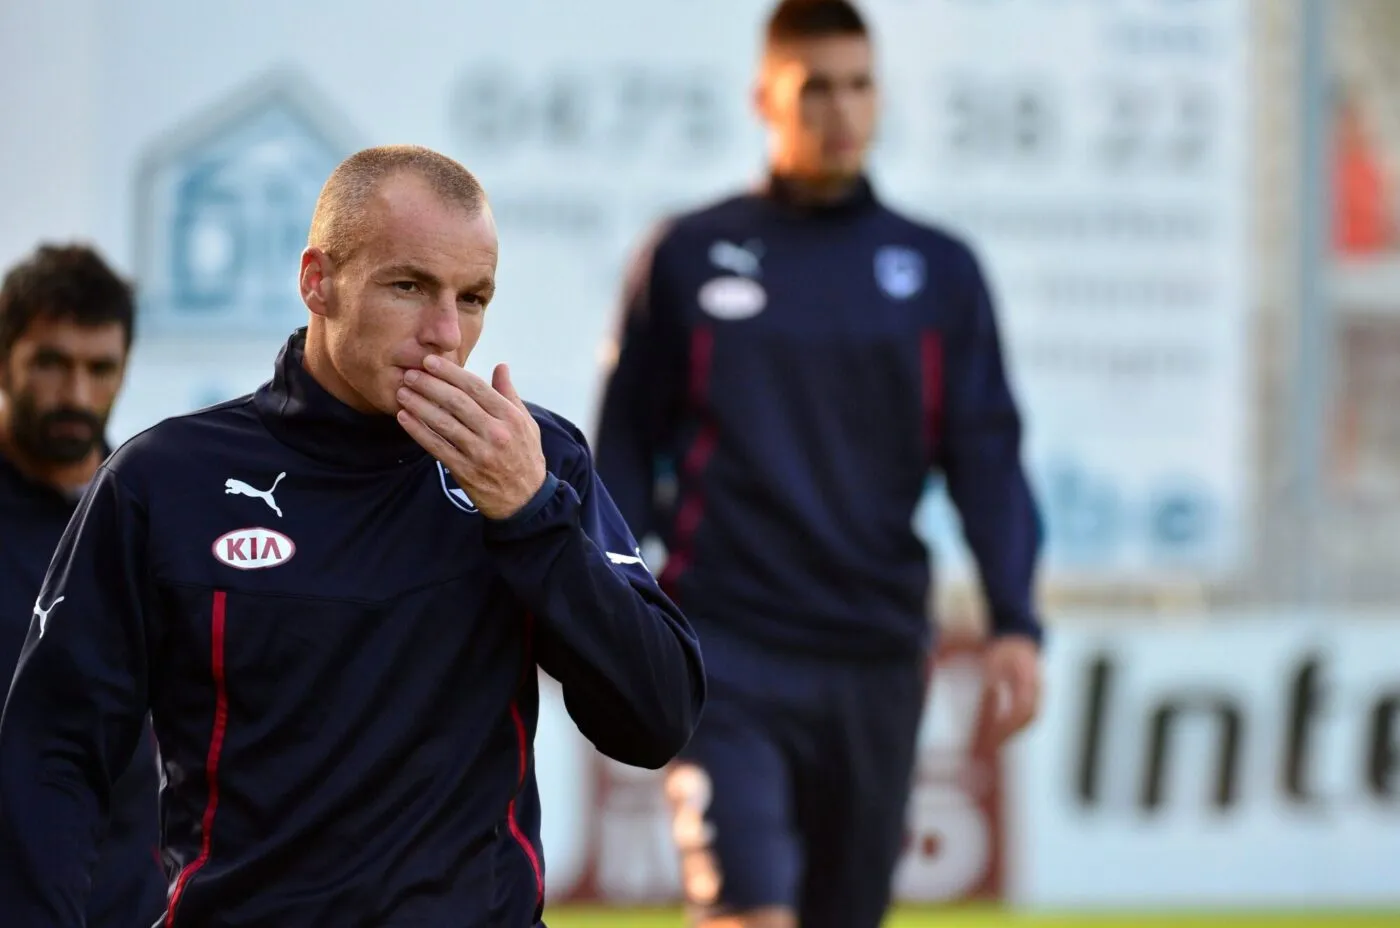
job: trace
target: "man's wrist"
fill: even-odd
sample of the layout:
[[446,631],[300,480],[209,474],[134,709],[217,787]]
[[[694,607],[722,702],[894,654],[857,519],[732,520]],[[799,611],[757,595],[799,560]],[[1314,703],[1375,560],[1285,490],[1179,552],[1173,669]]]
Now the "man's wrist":
[[992,642],[1008,640],[1023,639],[1038,649],[1042,649],[1044,642],[1044,631],[1042,626],[1033,619],[1016,619],[997,622],[992,629],[989,636]]
[[505,526],[513,526],[527,521],[541,510],[548,502],[558,488],[559,480],[551,473],[546,471],[539,485],[533,494],[519,509],[507,516],[494,519],[487,517],[489,521]]

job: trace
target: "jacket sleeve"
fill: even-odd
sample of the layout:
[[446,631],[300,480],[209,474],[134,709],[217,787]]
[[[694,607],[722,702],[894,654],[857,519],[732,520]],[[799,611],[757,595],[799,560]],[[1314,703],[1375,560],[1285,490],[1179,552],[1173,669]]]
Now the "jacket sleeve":
[[669,292],[661,264],[661,254],[666,240],[664,226],[638,251],[628,272],[615,333],[616,362],[604,379],[596,435],[596,467],[626,524],[637,538],[645,538],[657,530],[654,505],[658,464],[673,450],[674,434],[685,399],[689,354],[681,316]]
[[86,905],[88,928],[129,925],[147,928],[157,922],[166,909],[168,883],[161,860],[160,818],[158,805],[160,782],[158,749],[149,719],[142,725],[143,735],[129,764],[112,785],[111,810],[92,877],[93,888]]
[[707,689],[697,637],[680,611],[660,589],[642,560],[635,540],[596,474],[579,435],[582,453],[563,480],[551,473],[532,502],[510,519],[486,523],[486,539],[501,574],[532,615],[537,664],[561,683],[566,709],[581,731],[603,754],[628,765],[656,769],[668,763],[688,741],[701,712]]
[[1035,574],[1043,535],[1038,511],[1021,459],[1022,422],[1007,379],[991,298],[977,259],[967,252],[957,319],[948,330],[945,375],[945,401],[941,463],[951,500],[958,511],[968,545],[977,564],[990,611],[993,634],[1024,634],[1040,643],[1044,632],[1033,605]]
[[147,708],[147,654],[145,617],[144,510],[123,487],[113,471],[101,468],[70,522],[50,564],[0,722],[0,906],[7,928],[76,928],[82,924],[100,837],[105,829],[113,783],[127,766],[141,737]]

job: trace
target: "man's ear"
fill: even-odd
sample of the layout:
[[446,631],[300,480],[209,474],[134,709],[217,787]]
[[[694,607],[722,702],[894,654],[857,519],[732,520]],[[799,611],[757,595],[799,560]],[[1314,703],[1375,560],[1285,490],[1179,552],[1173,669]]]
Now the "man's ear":
[[766,74],[761,73],[753,83],[751,94],[751,103],[755,114],[761,123],[767,126],[771,121],[771,102]]
[[333,289],[333,263],[328,255],[318,247],[311,246],[304,249],[301,258],[299,278],[299,287],[302,299],[310,312],[319,316],[327,316]]

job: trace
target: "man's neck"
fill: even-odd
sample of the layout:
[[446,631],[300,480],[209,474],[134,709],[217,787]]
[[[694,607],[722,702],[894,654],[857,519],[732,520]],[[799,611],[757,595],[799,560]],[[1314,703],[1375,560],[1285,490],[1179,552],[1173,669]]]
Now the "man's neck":
[[859,183],[859,176],[806,176],[775,170],[774,177],[781,182],[794,203],[809,206],[823,206],[839,203],[849,197]]
[[375,413],[374,408],[342,378],[332,362],[325,341],[324,333],[319,330],[316,320],[312,320],[306,335],[302,358],[302,366],[323,390],[350,408],[363,413]]

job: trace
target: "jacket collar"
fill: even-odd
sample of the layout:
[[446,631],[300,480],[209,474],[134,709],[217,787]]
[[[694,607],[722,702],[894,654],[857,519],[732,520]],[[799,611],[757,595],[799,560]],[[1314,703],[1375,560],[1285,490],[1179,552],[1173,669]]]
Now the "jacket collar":
[[257,412],[266,427],[279,441],[312,458],[353,468],[385,468],[419,461],[427,454],[399,425],[392,415],[363,413],[348,406],[327,392],[303,366],[306,330],[303,326],[292,334],[277,356],[273,378],[254,393],[253,401]]
[[770,171],[760,187],[759,194],[771,203],[789,213],[805,217],[822,218],[852,217],[879,208],[879,201],[869,177],[864,174],[857,177],[848,192],[837,200],[815,203],[800,199],[793,183],[789,179]]

